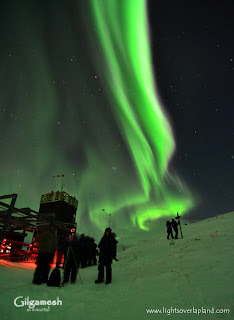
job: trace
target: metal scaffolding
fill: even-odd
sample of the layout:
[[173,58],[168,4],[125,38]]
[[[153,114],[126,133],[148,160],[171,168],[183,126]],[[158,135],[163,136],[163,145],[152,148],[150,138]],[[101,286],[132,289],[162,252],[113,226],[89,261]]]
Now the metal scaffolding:
[[[74,225],[74,223],[66,223],[55,220],[55,213],[40,213],[30,208],[25,208],[19,209],[15,207],[16,200],[18,195],[16,194],[12,194],[8,195],[0,196],[0,245],[5,237],[5,236],[8,231],[17,231],[21,230],[24,231],[33,232],[37,229],[47,228],[54,225],[57,229],[63,230],[69,232]],[[11,203],[7,204],[1,201],[11,199]]]

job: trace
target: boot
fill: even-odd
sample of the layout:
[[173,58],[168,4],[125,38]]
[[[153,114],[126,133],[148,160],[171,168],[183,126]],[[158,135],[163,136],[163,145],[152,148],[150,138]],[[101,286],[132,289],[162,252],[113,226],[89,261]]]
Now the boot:
[[98,279],[94,282],[97,283],[103,283],[103,280]]

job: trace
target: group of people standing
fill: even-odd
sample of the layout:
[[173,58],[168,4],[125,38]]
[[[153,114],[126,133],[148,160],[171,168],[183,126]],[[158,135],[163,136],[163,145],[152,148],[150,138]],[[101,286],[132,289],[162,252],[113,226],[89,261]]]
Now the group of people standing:
[[[86,234],[82,234],[79,238],[79,260],[77,261],[78,265],[78,267],[84,268],[89,266],[96,265],[97,263],[96,254],[97,256],[97,246],[95,242],[95,239],[85,235]],[[59,252],[59,257],[57,260],[57,264],[61,264],[61,256],[65,253],[66,255],[67,249],[67,248],[73,237],[71,234],[70,236],[65,239],[65,241],[60,241]]]
[[174,239],[173,232],[172,233],[172,228],[174,229],[175,235],[175,239],[178,239],[178,226],[180,223],[180,221],[176,222],[173,218],[171,222],[169,221],[166,222],[167,232],[167,239],[169,239],[170,235],[172,239]]
[[[56,266],[58,269],[61,265],[62,255],[64,255],[64,261],[63,265],[64,273],[63,282],[64,284],[70,282],[75,284],[77,277],[78,269],[97,264],[96,256],[97,254],[97,247],[99,248],[99,254],[98,276],[95,282],[96,284],[104,282],[105,268],[106,270],[106,279],[105,283],[108,284],[112,282],[112,268],[111,268],[113,259],[117,260],[116,256],[117,248],[117,242],[115,233],[112,232],[111,228],[106,228],[103,236],[97,246],[95,242],[94,238],[88,237],[83,234],[79,237],[75,234],[68,237],[58,244],[57,239],[56,228],[52,226],[52,228],[41,231],[38,237],[37,241],[39,245],[39,252],[36,263],[37,267],[34,274],[33,283],[38,284],[46,283],[48,280],[50,266],[53,262],[55,251],[58,249],[57,261]],[[167,232],[167,240],[171,236],[172,239],[178,239],[178,226],[181,222],[173,220],[166,222]],[[173,236],[172,227],[175,233],[175,237]]]
[[[83,234],[79,237],[75,234],[67,237],[61,242],[57,243],[56,228],[52,228],[40,232],[37,241],[39,245],[39,251],[37,259],[37,267],[34,274],[33,283],[38,284],[46,283],[48,280],[50,266],[53,262],[55,252],[57,248],[58,250],[56,266],[58,269],[61,265],[62,255],[64,255],[63,270],[64,268],[63,284],[70,282],[75,283],[76,281],[79,267],[84,268],[88,266],[96,265],[97,261],[96,257],[97,253],[97,246],[94,239]],[[99,250],[99,255],[98,278],[94,283],[99,283],[104,282],[104,270],[106,267],[106,284],[111,283],[112,277],[112,272],[111,265],[113,259],[117,260],[116,255],[117,242],[115,238],[115,235],[110,228],[106,228],[103,236],[98,246]]]

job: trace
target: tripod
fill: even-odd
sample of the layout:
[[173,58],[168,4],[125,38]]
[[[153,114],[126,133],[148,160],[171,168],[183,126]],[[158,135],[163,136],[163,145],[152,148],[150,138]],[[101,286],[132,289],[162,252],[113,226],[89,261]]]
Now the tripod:
[[66,268],[67,262],[69,254],[70,254],[70,250],[71,250],[73,257],[77,270],[81,283],[82,285],[83,283],[83,282],[80,275],[79,268],[78,268],[74,252],[71,246],[72,245],[69,245],[66,257],[65,263],[63,267],[64,271]]

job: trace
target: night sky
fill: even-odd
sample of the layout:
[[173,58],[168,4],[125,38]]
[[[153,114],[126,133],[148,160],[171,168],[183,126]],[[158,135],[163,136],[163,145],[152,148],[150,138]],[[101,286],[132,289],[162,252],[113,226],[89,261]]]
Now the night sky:
[[[92,222],[101,229],[107,219],[101,209],[113,214],[113,224],[119,226],[137,222],[140,227],[143,222],[161,215],[179,212],[189,213],[190,219],[201,219],[230,211],[234,208],[233,191],[234,132],[233,121],[234,46],[233,39],[234,23],[233,19],[234,5],[231,1],[208,1],[201,5],[197,2],[149,0],[144,15],[144,0],[127,0],[116,5],[115,1],[82,0],[78,1],[19,1],[13,0],[0,2],[0,39],[1,47],[0,102],[1,194],[19,193],[17,206],[38,210],[41,194],[61,189],[61,178],[51,178],[55,175],[64,174],[64,189],[79,200],[79,222],[88,225]],[[150,36],[149,54],[147,57],[147,44],[141,53],[135,46],[143,33],[143,16],[147,17]],[[150,87],[150,75],[147,71],[148,64],[155,80],[156,92],[152,110],[149,102],[154,92]],[[152,119],[152,111],[157,109],[161,105],[156,118]],[[145,103],[149,105],[147,113]]]
[[200,193],[203,202],[193,212],[193,216],[201,218],[231,211],[234,207],[234,190],[233,185],[234,171],[233,167],[234,161],[234,109],[233,105],[234,97],[234,44],[233,40],[234,22],[233,18],[234,10],[234,1],[206,1],[202,2],[170,1],[153,1],[149,2],[149,15],[154,66],[154,70],[159,88],[169,114],[175,134],[177,150],[172,163],[182,175],[187,183]]

